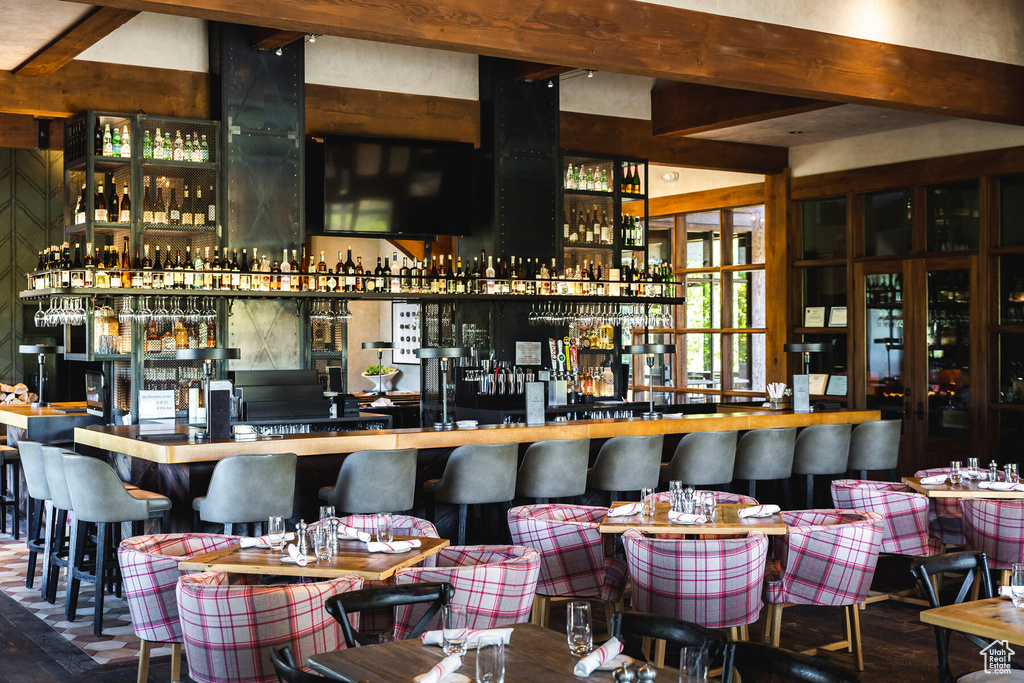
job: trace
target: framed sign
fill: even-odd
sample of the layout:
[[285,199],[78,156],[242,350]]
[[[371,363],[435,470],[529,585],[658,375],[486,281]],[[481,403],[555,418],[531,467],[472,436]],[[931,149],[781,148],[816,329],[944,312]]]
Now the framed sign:
[[847,308],[845,307],[831,307],[830,312],[828,327],[843,327],[847,326]]
[[805,307],[804,326],[811,328],[825,327],[825,307]]
[[847,376],[843,375],[832,375],[827,386],[826,395],[833,396],[846,396],[848,383]]
[[811,396],[823,395],[825,393],[826,385],[829,375],[825,374],[809,374],[808,389]]
[[139,406],[138,414],[140,419],[151,419],[174,418],[176,413],[175,396],[175,390],[140,390],[138,394]]
[[520,366],[529,365],[542,365],[542,346],[541,342],[524,341],[515,341],[515,364]]

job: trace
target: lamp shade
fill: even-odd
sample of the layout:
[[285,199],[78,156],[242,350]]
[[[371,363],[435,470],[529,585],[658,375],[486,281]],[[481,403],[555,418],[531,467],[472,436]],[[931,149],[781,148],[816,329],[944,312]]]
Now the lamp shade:
[[660,354],[671,354],[676,352],[676,345],[656,344],[644,344],[640,345],[628,345],[623,348],[624,353],[635,355]]
[[393,343],[385,341],[371,341],[369,342],[363,342],[361,347],[364,349],[393,349]]
[[64,347],[53,345],[19,345],[19,354],[64,354]]
[[179,360],[232,360],[240,358],[240,349],[236,348],[206,347],[191,349],[180,349],[175,352],[175,358]]
[[819,353],[828,351],[832,348],[829,344],[823,343],[793,343],[789,344],[784,344],[784,352],[803,353]]
[[424,347],[415,350],[417,357],[422,359],[441,358],[460,358],[470,356],[470,349],[463,347]]

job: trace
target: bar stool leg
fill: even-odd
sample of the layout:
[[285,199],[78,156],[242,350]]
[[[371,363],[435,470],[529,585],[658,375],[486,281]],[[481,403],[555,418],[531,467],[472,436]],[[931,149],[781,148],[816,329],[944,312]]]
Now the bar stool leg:
[[181,676],[181,663],[182,643],[172,643],[171,666],[171,679],[172,683],[179,683]]
[[[56,590],[58,581],[60,565],[56,562],[56,558],[64,551],[66,540],[65,535],[67,527],[67,511],[61,510],[54,510],[51,505],[51,524],[48,531],[50,535],[49,550],[48,554],[49,564],[46,568],[45,598],[48,603],[54,604],[56,600]],[[70,559],[70,549],[67,555]]]
[[789,479],[782,479],[781,483],[783,495],[783,499],[785,507],[784,509],[788,510],[792,509],[792,499]]
[[14,527],[13,534],[15,542],[20,539],[20,473],[18,468],[13,462],[11,468],[13,479],[13,523]]
[[8,495],[8,463],[0,461],[0,533],[6,533],[7,529],[7,524],[6,511],[8,503],[6,499]]
[[458,531],[457,535],[458,545],[462,546],[465,545],[467,516],[468,510],[468,505],[464,504],[459,504],[458,508]]
[[151,645],[149,641],[143,639],[140,643],[139,660],[137,676],[137,683],[145,683],[148,679],[148,673]]
[[[76,574],[84,563],[86,541],[88,537],[88,529],[85,522],[76,521],[72,534],[71,548],[69,554],[65,612],[67,621],[74,621],[76,617],[80,585],[81,580]],[[97,593],[101,593],[101,583],[97,587]]]
[[808,474],[806,477],[806,509],[812,509],[814,506],[814,475]]
[[[27,531],[27,544],[37,544],[39,539],[39,535],[42,513],[42,501],[30,498],[28,500]],[[26,578],[26,588],[30,589],[33,587],[35,570],[38,551],[30,549],[27,561]]]
[[112,530],[109,523],[97,523],[95,566],[94,570],[96,583],[95,584],[93,630],[95,636],[100,636],[102,632],[103,608],[106,580],[106,562],[108,537]]

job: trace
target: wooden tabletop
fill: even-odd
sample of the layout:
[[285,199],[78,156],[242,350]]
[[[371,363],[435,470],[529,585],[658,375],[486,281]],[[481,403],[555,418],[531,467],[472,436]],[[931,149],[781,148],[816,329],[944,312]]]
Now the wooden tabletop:
[[[427,671],[444,657],[439,646],[424,646],[419,638],[376,645],[334,651],[309,657],[307,664],[316,672],[335,680],[350,681],[365,680],[371,683],[410,683],[414,677]],[[578,659],[569,653],[565,635],[536,625],[525,623],[516,625],[505,653],[505,683],[562,683],[586,681],[612,682],[612,671],[597,671],[585,679],[575,677],[572,672]],[[471,650],[465,657],[459,672],[473,680],[475,676],[475,653]],[[676,681],[675,672],[665,668],[658,680]]]
[[965,481],[959,485],[953,486],[947,478],[946,483],[935,485],[924,485],[920,483],[920,479],[915,477],[903,477],[902,482],[907,485],[914,491],[922,494],[930,498],[974,498],[997,499],[1019,499],[1024,498],[1024,491],[1003,491],[979,488],[976,481]]
[[[739,519],[738,510],[748,506],[736,504],[721,504],[717,506],[714,519],[704,524],[692,525],[677,524],[669,522],[668,515],[670,504],[666,502],[658,502],[656,506],[654,518],[650,518],[639,515],[610,518],[606,517],[597,528],[604,534],[618,534],[632,528],[642,532],[666,534],[720,535],[739,534],[751,531],[759,531],[768,535],[784,535],[788,531],[778,512],[767,518],[755,518]],[[629,503],[615,502],[612,507]]]
[[920,613],[921,622],[997,640],[1005,640],[1014,645],[1024,646],[1024,610],[1017,610],[1009,598],[998,597],[990,599],[972,601],[925,610]]
[[63,403],[52,403],[47,407],[39,407],[33,408],[26,404],[18,405],[4,404],[0,405],[0,423],[23,429],[28,429],[30,419],[43,418],[65,418],[78,415],[88,415],[84,413],[58,413],[56,409],[86,409],[86,402],[65,402]]
[[[369,553],[364,543],[357,541],[339,541],[340,552],[327,562],[310,561],[305,567],[281,561],[287,555],[273,550],[235,546],[192,557],[179,563],[179,570],[204,571],[212,570],[235,573],[330,578],[351,575],[357,575],[369,580],[382,580],[390,578],[399,569],[415,565],[449,545],[448,539],[418,537],[422,545],[404,554]],[[414,537],[395,536],[395,540],[406,540]]]

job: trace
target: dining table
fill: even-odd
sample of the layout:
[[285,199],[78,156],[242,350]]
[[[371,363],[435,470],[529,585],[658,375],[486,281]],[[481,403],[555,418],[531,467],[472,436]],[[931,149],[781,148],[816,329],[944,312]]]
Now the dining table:
[[[418,675],[426,672],[445,657],[440,647],[424,645],[419,638],[353,648],[348,648],[315,655],[308,658],[307,664],[315,672],[336,681],[365,681],[369,683],[398,683],[411,682]],[[505,652],[505,672],[504,683],[562,683],[587,681],[605,683],[613,680],[611,668],[593,672],[589,677],[581,678],[573,675],[573,669],[578,659],[569,652],[566,638],[549,629],[528,623],[511,624],[513,631]],[[476,666],[474,651],[469,649],[458,672],[473,680]],[[679,675],[674,669],[659,670],[659,680],[674,681]]]
[[961,484],[952,485],[948,478],[941,484],[922,484],[919,477],[903,477],[901,481],[914,491],[929,498],[945,498],[958,499],[967,498],[990,499],[1024,499],[1024,490],[995,490],[979,486],[982,480],[969,480],[965,478]]
[[1024,611],[1015,607],[1011,599],[1005,596],[947,605],[922,611],[920,615],[921,622],[994,640],[1005,640],[1010,644],[1024,647]]

